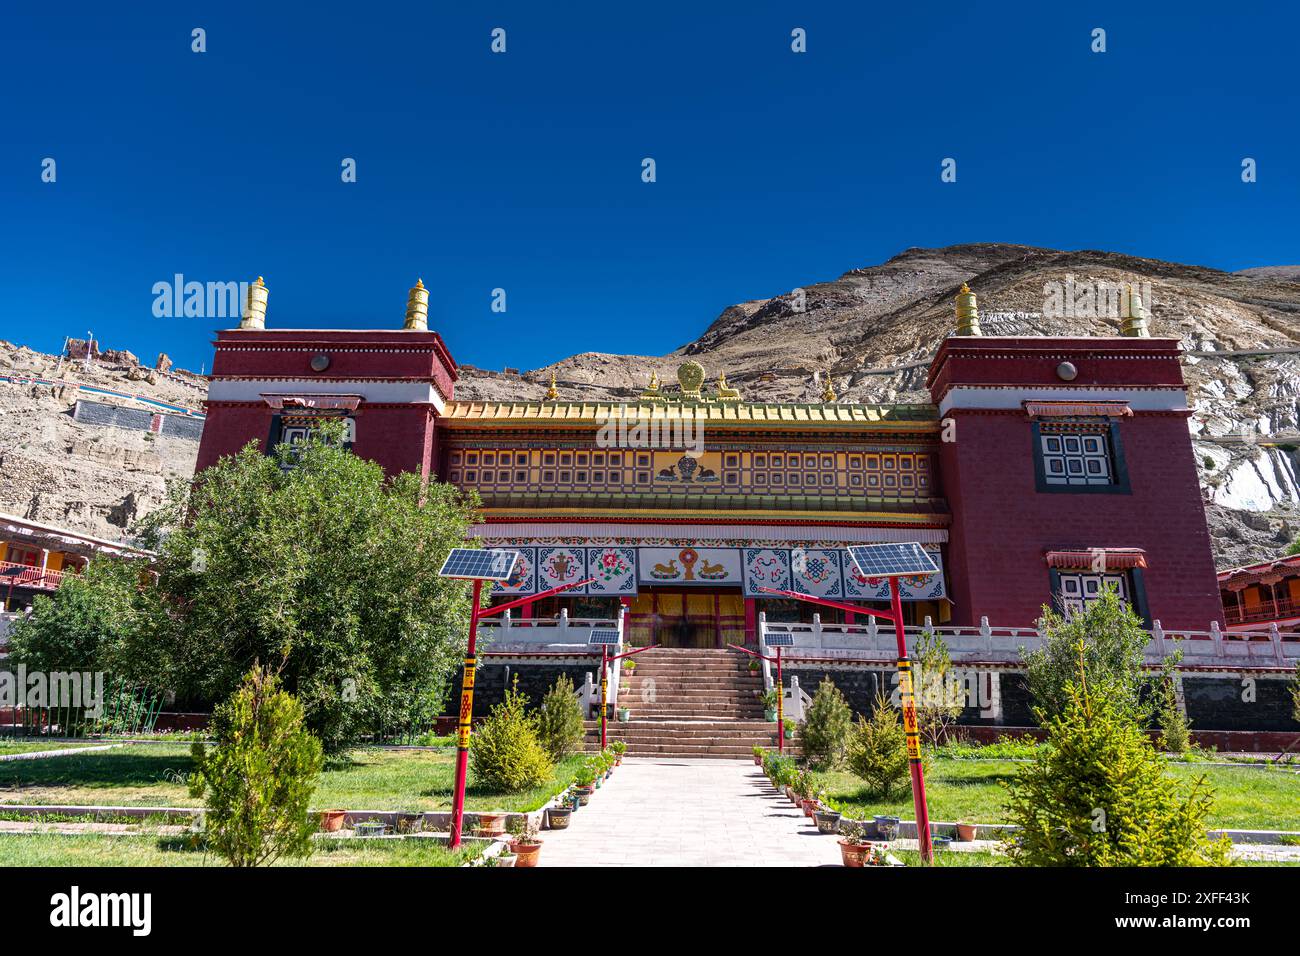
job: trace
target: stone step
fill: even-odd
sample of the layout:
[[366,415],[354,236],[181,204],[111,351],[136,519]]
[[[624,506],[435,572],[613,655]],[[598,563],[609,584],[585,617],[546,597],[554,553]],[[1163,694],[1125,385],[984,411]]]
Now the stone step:
[[[678,719],[647,720],[625,723],[611,721],[607,724],[612,733],[613,728],[630,728],[647,729],[663,733],[669,733],[678,728],[688,731],[712,731],[721,732],[744,731],[772,732],[775,723],[756,719],[740,719],[730,720],[708,719],[704,720]],[[600,724],[599,720],[588,720],[583,723],[588,732],[599,731]]]

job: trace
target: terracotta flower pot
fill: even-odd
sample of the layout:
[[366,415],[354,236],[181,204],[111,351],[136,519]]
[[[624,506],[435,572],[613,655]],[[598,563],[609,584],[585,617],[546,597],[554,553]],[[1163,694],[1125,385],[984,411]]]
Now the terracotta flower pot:
[[866,860],[871,851],[871,843],[852,844],[840,839],[838,843],[841,850],[842,862],[845,867],[860,868],[866,866]]
[[511,852],[518,857],[515,867],[520,868],[536,867],[542,846],[542,841],[527,844],[516,841],[509,844]]
[[339,832],[343,827],[346,815],[346,811],[340,810],[327,810],[320,812],[320,830],[323,832]]
[[818,805],[818,801],[811,799],[806,799],[802,801],[802,808],[806,817],[813,818],[815,812]]
[[757,766],[761,766],[763,761],[761,755],[754,755],[754,764]]
[[502,835],[505,831],[506,814],[480,813],[477,817],[476,835],[486,837],[493,837]]
[[965,823],[956,823],[956,829],[957,837],[960,841],[967,842],[977,840],[978,825]]

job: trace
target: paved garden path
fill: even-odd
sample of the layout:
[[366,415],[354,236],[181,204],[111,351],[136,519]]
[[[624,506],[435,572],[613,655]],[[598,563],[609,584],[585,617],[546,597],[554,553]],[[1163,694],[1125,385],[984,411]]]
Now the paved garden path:
[[815,825],[773,789],[753,761],[662,758],[626,758],[611,778],[574,816],[569,830],[543,832],[544,847],[538,864],[546,866],[840,866],[840,852],[835,838],[817,833]]

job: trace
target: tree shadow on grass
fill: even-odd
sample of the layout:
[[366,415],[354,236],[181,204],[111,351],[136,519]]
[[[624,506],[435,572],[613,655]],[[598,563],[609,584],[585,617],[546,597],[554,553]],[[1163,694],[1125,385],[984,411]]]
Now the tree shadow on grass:
[[137,786],[153,784],[183,785],[182,775],[193,771],[193,760],[188,752],[165,755],[149,755],[133,754],[128,751],[108,751],[33,760],[0,763],[0,790],[16,790],[33,787],[92,787]]

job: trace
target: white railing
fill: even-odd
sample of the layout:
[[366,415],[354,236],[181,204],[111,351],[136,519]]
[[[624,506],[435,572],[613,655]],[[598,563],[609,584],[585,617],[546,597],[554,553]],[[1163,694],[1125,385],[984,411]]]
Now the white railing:
[[[1182,667],[1295,666],[1300,660],[1300,640],[1293,635],[1286,641],[1275,624],[1266,631],[1224,632],[1213,622],[1208,631],[1166,630],[1155,620],[1145,655],[1149,664],[1158,664],[1177,649],[1182,651]],[[794,643],[783,652],[792,657],[876,661],[893,661],[897,655],[896,640],[892,624],[879,624],[874,617],[865,624],[823,624],[816,613],[811,623],[768,623],[764,612],[759,614],[759,638],[766,649],[766,634],[789,634]],[[927,616],[924,625],[905,627],[908,644],[928,630],[942,637],[954,662],[971,661],[1015,664],[1021,660],[1021,647],[1031,651],[1042,644],[1042,634],[1036,627],[992,627],[985,616],[979,626],[933,625]]]

